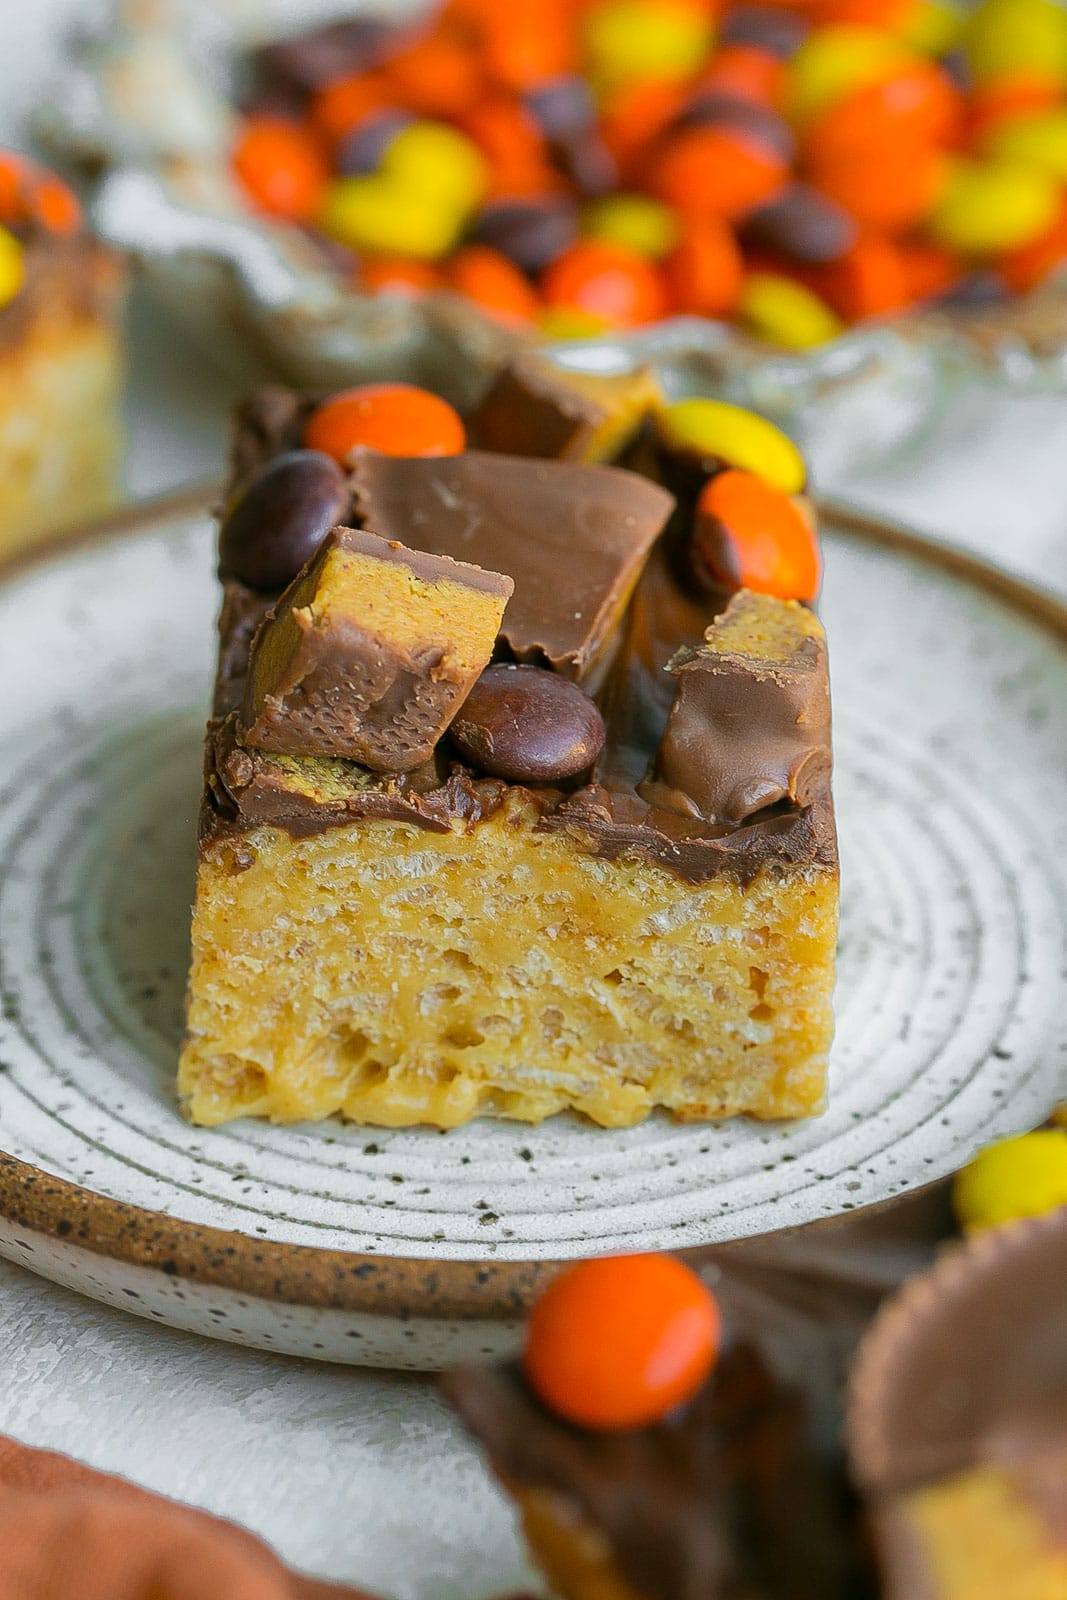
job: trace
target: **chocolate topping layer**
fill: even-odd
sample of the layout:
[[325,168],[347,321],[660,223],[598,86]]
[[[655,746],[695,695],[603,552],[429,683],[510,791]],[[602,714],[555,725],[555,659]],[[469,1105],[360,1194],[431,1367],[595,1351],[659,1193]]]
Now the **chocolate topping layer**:
[[[740,823],[706,820],[638,794],[666,726],[676,683],[665,667],[683,645],[697,646],[721,606],[679,575],[665,536],[647,553],[628,548],[640,576],[628,608],[616,612],[611,656],[584,686],[594,688],[607,727],[604,747],[587,784],[576,790],[543,782],[508,783],[481,774],[444,743],[425,767],[396,778],[375,775],[356,763],[270,755],[246,747],[235,711],[241,704],[249,641],[272,602],[234,583],[226,585],[215,722],[209,732],[209,786],[202,822],[202,841],[236,837],[264,823],[300,835],[365,818],[385,817],[438,831],[455,821],[472,824],[506,805],[517,808],[546,829],[565,829],[582,848],[612,858],[631,855],[654,862],[696,884],[721,875],[746,884],[765,866],[787,871],[803,865],[835,870],[837,857],[828,774],[807,803],[781,802]],[[587,593],[591,574],[579,566],[579,553],[612,589],[608,556],[596,548],[597,524],[562,496],[539,496],[542,511],[532,510],[523,491],[547,469],[574,488],[593,480],[604,515],[629,514],[631,496],[662,519],[666,495],[634,473],[478,455],[405,463],[364,453],[355,479],[377,489],[376,510],[409,532],[405,543],[488,565],[515,578],[516,592],[504,621],[507,633],[525,575],[530,575],[529,600],[519,612],[546,657],[534,596],[556,615],[556,647],[577,650],[587,619],[561,616],[560,596],[576,573]],[[300,444],[305,419],[319,398],[272,387],[255,393],[239,412],[233,455],[233,480],[239,482],[278,453]],[[503,530],[464,515],[464,498],[449,489],[449,473],[474,456],[476,471],[459,468],[459,487],[467,493],[483,480],[502,509]],[[614,599],[620,598],[616,563]]]
[[776,1382],[756,1350],[744,1343],[725,1351],[711,1379],[687,1411],[660,1424],[620,1435],[587,1432],[561,1421],[536,1400],[517,1366],[463,1367],[444,1376],[445,1394],[488,1453],[494,1469],[517,1494],[533,1488],[560,1498],[562,1513],[577,1510],[583,1522],[607,1542],[612,1564],[631,1593],[645,1600],[833,1600],[861,1593],[861,1564],[850,1533],[840,1477],[806,1442],[804,1407],[797,1391]]
[[599,663],[624,612],[648,554],[673,505],[670,495],[653,483],[617,469],[470,451],[458,456],[406,459],[360,450],[354,453],[354,510],[361,524],[387,539],[511,575],[516,587],[501,629],[502,640],[515,661],[548,666],[579,683],[588,678]]

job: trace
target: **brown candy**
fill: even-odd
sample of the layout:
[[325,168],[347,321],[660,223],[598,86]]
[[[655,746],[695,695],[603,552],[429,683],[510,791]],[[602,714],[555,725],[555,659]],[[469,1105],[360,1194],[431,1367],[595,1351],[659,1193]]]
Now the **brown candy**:
[[408,772],[428,761],[454,713],[492,653],[503,611],[513,587],[510,578],[445,558],[407,549],[362,530],[335,528],[314,561],[286,593],[254,639],[244,702],[245,743],[284,755],[329,756],[353,759],[378,772]]
[[276,592],[285,587],[314,555],[326,534],[347,512],[350,491],[343,471],[331,458],[317,451],[295,450],[279,456],[234,496],[224,514],[219,531],[219,572],[222,579],[234,579],[257,591]]
[[450,736],[458,751],[470,764],[487,773],[517,783],[551,783],[572,778],[590,768],[604,745],[605,727],[596,703],[573,683],[538,667],[498,664],[483,671],[451,725]]
[[675,127],[717,126],[741,134],[745,140],[763,146],[785,161],[792,161],[795,154],[795,138],[789,124],[773,110],[719,90],[711,90],[696,94],[676,122]]
[[743,45],[754,46],[785,59],[792,56],[811,30],[809,19],[792,11],[773,6],[754,4],[731,7],[723,18],[719,32],[719,45]]
[[642,796],[660,809],[734,825],[782,801],[801,807],[815,801],[825,788],[831,764],[829,689],[823,628],[811,612],[798,603],[740,591],[721,618],[707,630],[702,646],[682,648],[667,666],[676,679],[675,696],[649,779],[638,787]]
[[535,275],[575,242],[579,231],[578,211],[573,201],[565,197],[547,196],[542,199],[506,199],[487,204],[479,213],[469,232],[471,242],[482,244],[499,251],[523,271]]
[[751,212],[741,226],[740,235],[743,243],[752,249],[769,251],[793,261],[809,264],[824,264],[840,259],[855,243],[859,236],[859,228],[854,218],[833,200],[806,185],[798,183],[791,186],[780,196]]

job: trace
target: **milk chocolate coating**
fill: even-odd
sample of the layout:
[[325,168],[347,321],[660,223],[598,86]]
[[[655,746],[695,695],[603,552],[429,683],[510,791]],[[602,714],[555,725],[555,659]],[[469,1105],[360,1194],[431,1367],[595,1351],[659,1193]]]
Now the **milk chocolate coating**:
[[643,1600],[843,1600],[869,1594],[840,1471],[812,1448],[805,1436],[805,1407],[797,1390],[777,1382],[752,1345],[739,1344],[725,1351],[711,1379],[686,1411],[654,1426],[622,1434],[589,1433],[559,1420],[536,1400],[517,1366],[457,1368],[443,1377],[444,1391],[508,1487],[553,1493],[606,1543],[612,1565],[629,1592]]
[[[243,711],[244,739],[249,746],[287,755],[339,756],[359,762],[376,772],[403,773],[425,765],[490,652],[495,626],[513,587],[509,577],[392,544],[366,531],[339,527],[323,542],[314,561],[282,597],[254,638]],[[346,607],[345,597],[324,595],[333,560],[347,555],[368,558],[372,565],[401,568],[418,584],[432,586],[445,582],[489,599],[486,650],[481,663],[466,665],[455,640],[444,634],[435,612],[414,637],[392,638],[384,607],[375,604],[374,577],[367,573],[368,591]]]
[[[739,823],[778,803],[807,806],[825,789],[830,769],[830,712],[824,641],[819,637],[798,635],[789,658],[686,646],[667,665],[676,682],[675,696],[649,779],[638,791],[658,805],[710,821]],[[732,600],[722,620],[727,625],[751,612],[758,619],[762,598],[742,592]]]
[[522,784],[552,783],[574,777],[590,768],[603,747],[606,729],[596,704],[575,684],[538,667],[499,665],[489,667],[479,678],[452,723],[449,737],[466,761],[490,775]]
[[355,511],[361,523],[382,537],[510,575],[516,586],[501,628],[502,641],[514,661],[546,665],[577,681],[583,681],[598,665],[625,608],[649,551],[672,509],[673,499],[656,484],[617,469],[470,451],[453,457],[408,459],[355,451],[352,477]]
[[853,217],[834,201],[804,184],[795,183],[779,196],[749,213],[740,226],[741,241],[749,248],[768,251],[804,264],[824,264],[840,259],[855,243],[859,235],[858,225]]

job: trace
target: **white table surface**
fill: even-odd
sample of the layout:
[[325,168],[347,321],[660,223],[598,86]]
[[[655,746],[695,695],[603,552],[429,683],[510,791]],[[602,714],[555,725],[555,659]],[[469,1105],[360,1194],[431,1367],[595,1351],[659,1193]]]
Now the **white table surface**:
[[[0,1429],[34,1445],[54,1448],[239,1521],[261,1534],[298,1568],[414,1600],[470,1597],[530,1585],[509,1510],[426,1380],[313,1365],[206,1342],[114,1313],[0,1262]],[[871,471],[823,487],[980,550],[1007,566],[1067,592],[1067,398],[1043,396],[1010,397],[978,389],[912,454],[907,471]],[[236,385],[136,294],[130,318],[132,369],[129,389],[127,487],[138,498],[221,472],[225,419]],[[62,30],[80,11],[85,0],[0,0],[0,140],[26,144],[25,115],[46,86]]]

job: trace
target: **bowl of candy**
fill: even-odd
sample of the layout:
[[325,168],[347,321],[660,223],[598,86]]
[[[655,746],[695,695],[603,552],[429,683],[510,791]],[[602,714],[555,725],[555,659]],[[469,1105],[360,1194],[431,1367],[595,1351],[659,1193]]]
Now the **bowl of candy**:
[[467,401],[502,358],[526,342],[547,343],[564,362],[605,364],[669,358],[725,394],[828,438],[840,429],[881,448],[917,429],[962,372],[985,371],[1021,384],[1060,385],[1067,373],[1067,11],[1052,0],[985,0],[966,13],[952,0],[488,0],[346,8],[195,0],[117,1],[102,27],[82,33],[41,127],[49,142],[97,178],[95,216],[102,235],[139,258],[167,298],[223,351],[294,382],[329,385],[361,374],[417,377]]

